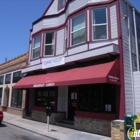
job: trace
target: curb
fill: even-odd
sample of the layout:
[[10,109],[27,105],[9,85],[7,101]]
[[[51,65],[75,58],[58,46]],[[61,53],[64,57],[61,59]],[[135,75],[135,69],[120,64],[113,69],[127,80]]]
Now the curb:
[[53,140],[60,140],[49,136],[47,136],[45,135],[34,131],[32,130],[27,129],[23,127],[16,125],[5,121],[1,121],[7,124],[9,124],[22,129],[30,132],[35,133],[42,136],[49,138]]

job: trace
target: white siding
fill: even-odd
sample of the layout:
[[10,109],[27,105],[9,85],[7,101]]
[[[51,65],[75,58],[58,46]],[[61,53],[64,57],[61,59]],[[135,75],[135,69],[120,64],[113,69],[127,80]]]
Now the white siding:
[[83,44],[85,45],[81,45],[76,47],[71,47],[68,51],[68,55],[70,55],[82,52],[87,50],[88,49],[87,44]]
[[136,113],[140,112],[140,71],[135,72],[133,73],[134,81],[134,87],[135,101],[135,113]]
[[111,44],[115,44],[118,45],[118,39],[113,39],[115,40],[106,40],[99,42],[90,42],[89,45],[89,49],[95,49],[102,46],[106,46]]
[[117,19],[116,9],[116,5],[114,5],[110,7],[110,14],[111,28],[111,36],[112,40],[113,38],[117,38],[118,36],[118,32]]
[[71,13],[84,6],[88,3],[88,0],[76,0],[72,2],[69,4],[69,13]]
[[56,14],[58,9],[58,0],[54,0],[54,1],[50,7],[45,15],[49,15]]
[[57,36],[56,49],[56,55],[62,54],[64,51],[64,29],[62,29],[57,32]]
[[132,78],[131,71],[130,58],[131,60],[130,56],[129,43],[129,39],[128,32],[129,34],[128,25],[128,19],[124,19],[123,17],[125,14],[129,14],[127,12],[127,7],[126,3],[122,0],[120,0],[120,5],[121,15],[120,20],[121,18],[121,28],[122,32],[123,46],[123,55],[124,71],[124,78],[125,94],[125,109],[127,110],[125,110],[127,114],[133,114],[133,102],[132,98],[133,100],[132,89]]

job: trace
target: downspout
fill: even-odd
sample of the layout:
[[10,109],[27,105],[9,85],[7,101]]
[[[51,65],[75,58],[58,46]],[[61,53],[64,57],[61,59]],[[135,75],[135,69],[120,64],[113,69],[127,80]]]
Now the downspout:
[[129,5],[127,0],[127,6],[128,20],[128,34],[129,42],[128,40],[129,44],[129,51],[130,59],[130,63],[131,77],[132,91],[132,98],[133,112],[132,110],[134,116],[135,113],[135,104],[134,91],[134,87],[133,74],[132,60],[132,56],[131,43],[130,30],[130,21],[129,14],[130,16],[129,11]]
[[136,52],[137,66],[137,71],[139,71],[139,58],[138,49],[138,45],[137,34],[136,23],[135,10],[133,7],[132,11],[133,9],[133,18],[134,26],[135,40],[136,48]]

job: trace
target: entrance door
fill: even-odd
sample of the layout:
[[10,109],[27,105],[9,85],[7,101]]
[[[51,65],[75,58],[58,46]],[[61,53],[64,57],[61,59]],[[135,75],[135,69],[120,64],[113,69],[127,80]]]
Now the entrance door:
[[76,87],[69,87],[69,91],[68,100],[68,119],[70,120],[74,120],[75,111],[77,108],[77,92]]

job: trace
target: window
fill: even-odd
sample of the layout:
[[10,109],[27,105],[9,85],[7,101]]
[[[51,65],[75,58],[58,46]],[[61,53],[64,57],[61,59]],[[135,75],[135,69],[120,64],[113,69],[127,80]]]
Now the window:
[[115,113],[116,109],[116,96],[115,91],[116,93],[115,87],[114,85],[108,84],[95,84],[93,85],[85,85],[79,86],[79,92],[80,90],[79,98],[79,102],[80,102],[79,106],[79,110],[83,111],[94,112],[100,112]]
[[59,0],[58,3],[58,8],[61,9],[65,6],[66,2],[66,0]]
[[2,102],[2,94],[3,88],[0,88],[0,106]]
[[2,85],[4,81],[4,76],[0,76],[0,85]]
[[93,35],[92,33],[93,37],[93,40],[102,39],[106,39],[108,38],[107,29],[107,14],[106,10],[107,12],[106,8],[101,8],[103,9],[97,9],[93,10],[93,18],[92,25]]
[[11,74],[7,74],[5,80],[5,84],[7,84],[11,83]]
[[65,47],[64,45],[64,51],[67,49],[68,45],[67,46],[68,40],[68,29],[66,28],[68,28],[66,24],[65,31],[65,39],[64,43]]
[[37,89],[37,92],[35,104],[36,106],[45,107],[49,105],[50,107],[51,105],[52,111],[54,111],[55,101],[55,88],[47,88],[45,89]]
[[11,107],[18,108],[22,108],[22,92],[24,91],[20,90],[14,90],[13,89],[12,94]]
[[34,40],[33,44],[32,53],[32,58],[36,58],[39,57],[40,53],[40,49],[41,39],[41,35],[39,35],[35,37],[34,37],[33,41]]
[[13,83],[15,83],[19,81],[24,75],[25,74],[21,73],[21,71],[17,71],[19,72],[14,72],[13,75]]
[[71,45],[75,45],[79,43],[81,43],[85,41],[85,13],[83,13],[77,16],[72,19],[72,23],[71,38]]
[[45,38],[45,55],[54,55],[54,33],[52,32],[48,33],[46,33]]

